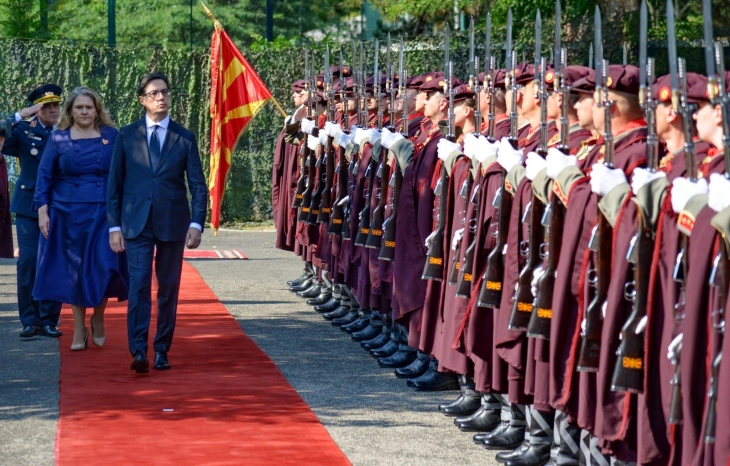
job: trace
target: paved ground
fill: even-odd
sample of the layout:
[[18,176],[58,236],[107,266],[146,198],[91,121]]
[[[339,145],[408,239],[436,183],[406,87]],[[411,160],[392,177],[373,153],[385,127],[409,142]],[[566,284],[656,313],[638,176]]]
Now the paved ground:
[[[437,404],[455,397],[457,392],[435,393],[417,393],[408,388],[388,370],[379,368],[374,360],[343,332],[333,327],[286,288],[285,281],[301,274],[301,262],[294,255],[273,248],[273,232],[220,231],[218,237],[205,233],[201,249],[241,249],[251,260],[191,260],[208,284],[250,337],[272,358],[289,381],[313,410],[351,462],[356,465],[387,465],[496,464],[493,453],[473,444],[470,434],[459,432],[448,419],[435,410]],[[54,439],[58,412],[58,343],[49,339],[27,342],[19,342],[15,302],[14,261],[0,259],[0,422],[0,464],[27,465],[52,464]]]

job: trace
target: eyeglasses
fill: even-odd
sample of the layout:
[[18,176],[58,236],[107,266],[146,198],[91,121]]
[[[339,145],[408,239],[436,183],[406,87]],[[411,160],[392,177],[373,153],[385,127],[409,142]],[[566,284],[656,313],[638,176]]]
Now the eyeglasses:
[[168,97],[172,94],[170,89],[163,89],[161,90],[157,90],[151,91],[145,94],[142,95],[146,97],[156,100],[161,97]]

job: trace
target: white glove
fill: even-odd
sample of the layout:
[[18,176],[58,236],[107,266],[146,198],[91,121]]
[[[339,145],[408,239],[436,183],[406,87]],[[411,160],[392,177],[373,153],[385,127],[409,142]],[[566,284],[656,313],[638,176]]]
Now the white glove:
[[671,194],[672,210],[678,214],[682,212],[691,198],[697,195],[708,193],[708,184],[706,179],[700,179],[695,182],[683,177],[678,177],[673,180]]
[[563,170],[571,166],[577,166],[578,164],[576,156],[562,154],[563,152],[555,148],[549,148],[546,158],[547,166],[547,175],[552,179],[556,179]]
[[368,129],[356,128],[356,130],[352,133],[354,138],[354,140],[358,146],[362,147],[364,139],[369,138],[370,134],[370,130]]
[[534,152],[530,152],[527,154],[526,165],[526,176],[529,180],[533,181],[536,177],[547,165],[547,161]]
[[662,171],[657,171],[651,172],[647,169],[641,168],[636,168],[633,172],[631,187],[635,196],[641,188],[655,180],[662,178],[666,178],[666,174]]
[[327,141],[327,136],[328,136],[325,130],[323,130],[318,133],[319,135],[319,141],[320,145],[325,146],[325,145]]
[[369,130],[370,132],[370,138],[369,142],[373,145],[379,140],[381,139],[381,132],[374,128]]
[[300,126],[303,133],[307,134],[311,134],[312,130],[315,126],[315,121],[308,118],[305,118],[301,120]]
[[437,232],[435,229],[433,232],[429,234],[429,235],[425,240],[425,247],[428,249],[430,249],[431,242]]
[[717,212],[722,211],[730,205],[730,181],[723,175],[714,173],[710,175],[710,179],[708,195],[708,205]]
[[683,336],[682,332],[672,340],[668,346],[667,357],[672,364],[676,366],[679,361],[681,350],[682,348]]
[[338,131],[342,131],[339,125],[335,123],[329,121],[325,123],[324,133],[325,132],[327,136],[331,137],[335,137]]
[[320,145],[319,140],[319,138],[315,137],[314,137],[310,135],[307,139],[307,147],[311,150],[316,152],[319,145]]
[[593,192],[601,196],[604,196],[613,189],[623,183],[628,183],[624,172],[620,169],[610,169],[601,163],[597,163],[592,166],[590,185]]
[[455,231],[454,236],[451,243],[451,248],[452,250],[456,250],[460,240],[463,238],[464,231],[464,227],[460,229]]
[[385,149],[389,149],[398,141],[404,138],[400,132],[391,133],[387,128],[383,128],[381,135],[381,144]]
[[337,139],[339,146],[345,149],[349,143],[353,141],[353,133],[347,134],[341,131],[337,135]]
[[463,153],[470,159],[474,159],[478,146],[478,137],[474,133],[470,133],[465,136],[464,141],[464,146]]
[[521,163],[523,155],[522,151],[518,149],[514,149],[506,137],[496,143],[498,151],[497,154],[497,162],[508,172],[517,164]]
[[476,151],[475,156],[480,163],[484,162],[488,158],[497,155],[497,148],[496,144],[491,144],[486,137],[480,135],[478,138]]
[[539,280],[542,278],[545,273],[545,271],[542,265],[539,265],[533,272],[533,277],[531,283],[531,290],[533,297],[537,297]]
[[457,151],[462,152],[459,144],[450,141],[445,138],[441,138],[438,142],[437,147],[437,155],[440,160],[445,161],[446,159],[452,152]]

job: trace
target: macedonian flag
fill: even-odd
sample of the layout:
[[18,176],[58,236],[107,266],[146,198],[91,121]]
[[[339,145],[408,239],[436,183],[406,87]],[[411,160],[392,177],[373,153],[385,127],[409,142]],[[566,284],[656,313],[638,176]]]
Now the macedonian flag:
[[220,211],[225,185],[226,176],[231,166],[231,155],[245,127],[272,97],[271,93],[261,79],[207,8],[203,5],[207,13],[214,21],[215,29],[212,37],[211,52],[211,82],[210,109],[212,121],[211,128],[211,151],[209,185],[211,204],[211,226],[217,233],[220,223]]

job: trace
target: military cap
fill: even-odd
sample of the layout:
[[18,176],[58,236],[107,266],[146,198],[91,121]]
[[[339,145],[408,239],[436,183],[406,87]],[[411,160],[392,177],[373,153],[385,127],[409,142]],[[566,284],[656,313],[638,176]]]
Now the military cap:
[[58,85],[52,84],[44,84],[33,90],[28,96],[28,101],[34,105],[44,103],[61,102],[62,100],[61,95],[63,90]]
[[422,81],[419,85],[419,92],[428,92],[424,90],[423,91],[423,87],[432,81],[436,80],[437,81],[442,81],[444,78],[444,72],[430,72],[420,75],[423,77]]
[[579,93],[584,94],[593,94],[595,90],[595,73],[588,74],[589,75],[574,82],[571,87],[571,92]]
[[524,63],[520,63],[514,71],[516,83],[519,85],[524,85],[535,79],[535,68],[533,64]]
[[430,73],[426,73],[424,74],[418,75],[408,78],[407,82],[406,83],[406,88],[419,90],[417,89],[424,83],[426,78]]
[[350,77],[338,82],[333,86],[335,92],[339,93],[341,90],[344,82],[344,90],[347,95],[351,95],[354,91],[354,79]]
[[300,92],[306,89],[306,80],[302,79],[298,80],[293,83],[292,82],[291,88],[293,92]]
[[323,90],[325,89],[324,76],[325,75],[319,74],[321,75],[317,75],[315,79],[315,85],[317,89]]
[[611,90],[628,94],[638,94],[640,86],[639,77],[639,68],[633,65],[609,65],[607,80],[605,84],[608,89]]
[[[329,70],[333,77],[334,78],[339,78],[340,74],[340,66],[333,65],[335,66],[330,66]],[[346,78],[346,77],[350,77],[352,74],[352,70],[350,67],[344,66],[342,68],[342,76]]]
[[[424,83],[420,88],[420,92],[438,92],[445,93],[446,79],[442,76],[439,78],[430,80]],[[452,84],[455,88],[463,84],[458,78],[452,78]]]
[[[505,88],[505,78],[506,74],[504,69],[498,69],[494,71],[494,87],[504,90]],[[483,86],[484,82],[485,74],[486,73],[482,72],[478,74],[478,79]]]
[[454,89],[454,96],[453,100],[456,102],[468,99],[474,99],[476,93],[466,84],[461,84]]
[[[709,101],[708,81],[707,77],[691,72],[686,73],[687,87],[686,99],[690,103],[698,103],[704,101]],[[663,103],[672,103],[671,75],[664,75],[657,79],[652,88],[653,98]]]
[[[379,93],[385,93],[387,89],[386,90],[386,85],[388,78],[386,74],[381,74],[379,78],[379,82],[378,84],[379,88],[375,86],[375,79],[373,75],[367,78],[365,85],[366,92],[371,94],[379,89]],[[394,79],[392,85],[395,88],[398,84],[398,77],[394,75]]]
[[[566,67],[564,71],[567,85],[569,86],[573,86],[575,82],[594,73],[591,68],[579,65],[571,65]],[[546,86],[552,90],[555,86],[555,69],[549,68],[545,75]]]

